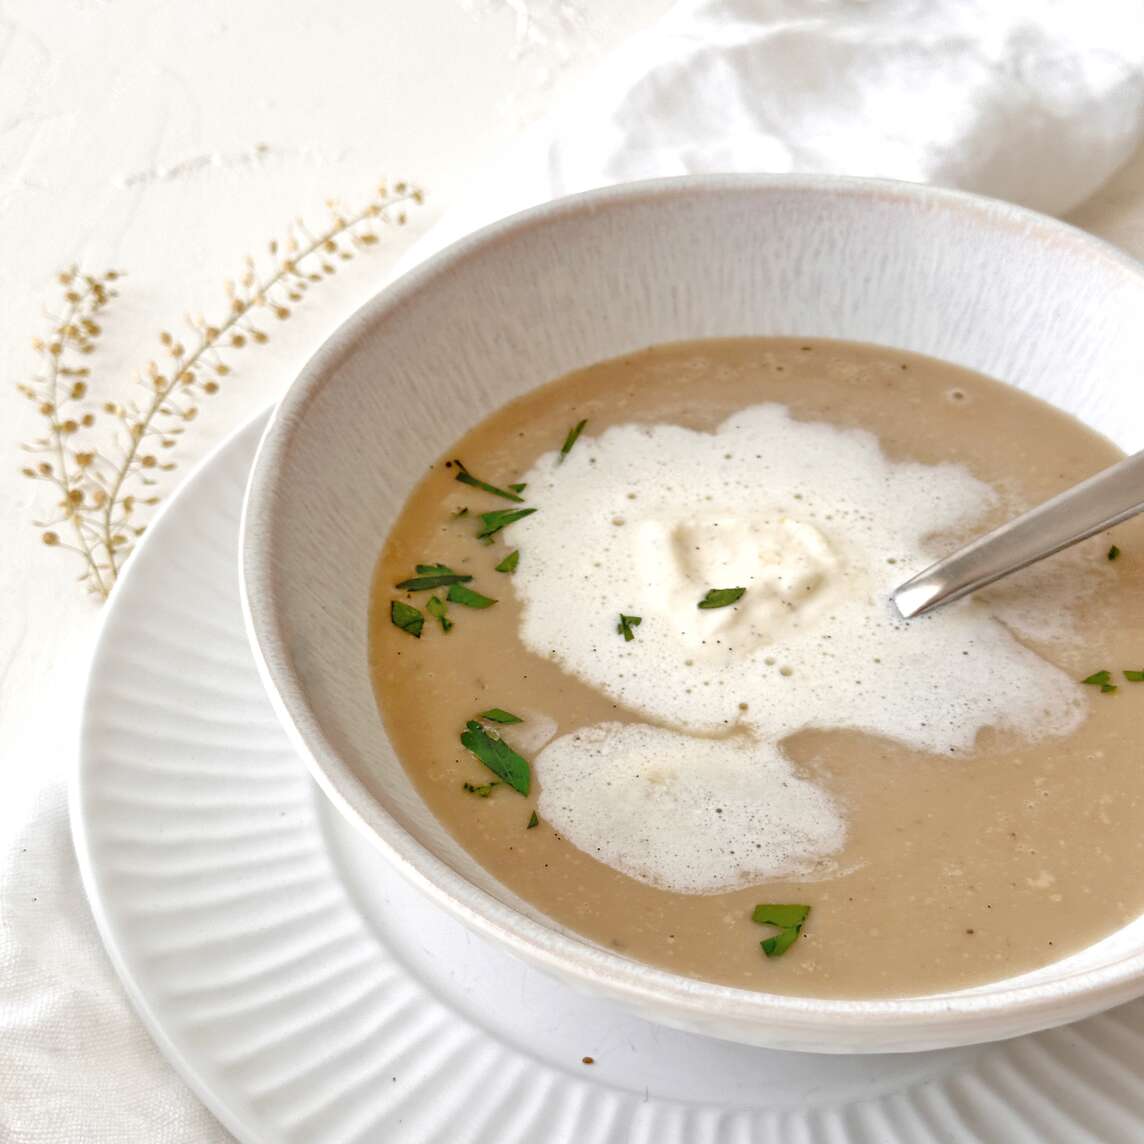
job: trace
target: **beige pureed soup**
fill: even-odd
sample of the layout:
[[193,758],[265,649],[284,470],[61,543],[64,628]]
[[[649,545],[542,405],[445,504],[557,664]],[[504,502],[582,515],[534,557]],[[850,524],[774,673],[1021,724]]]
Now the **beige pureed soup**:
[[1057,960],[1117,928],[1144,910],[1144,768],[1142,764],[1144,531],[1129,525],[932,616],[903,623],[888,600],[891,589],[953,544],[1119,459],[1119,451],[1076,421],[1019,391],[935,360],[862,344],[736,338],[667,345],[596,365],[545,385],[491,415],[454,446],[416,487],[387,541],[377,570],[370,619],[373,680],[387,731],[419,792],[475,860],[553,919],[629,957],[707,980],[780,993],[853,998],[927,993],[998,979]]

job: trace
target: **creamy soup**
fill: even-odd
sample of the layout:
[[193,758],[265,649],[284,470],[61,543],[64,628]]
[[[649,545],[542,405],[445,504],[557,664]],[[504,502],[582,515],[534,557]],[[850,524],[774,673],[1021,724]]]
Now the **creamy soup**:
[[948,548],[1119,459],[1118,450],[1076,421],[1016,389],[935,360],[868,345],[787,339],[732,339],[666,345],[595,365],[542,386],[486,418],[436,463],[406,503],[378,561],[370,620],[371,672],[389,738],[427,804],[480,864],[554,921],[628,957],[712,981],[779,993],[852,998],[928,993],[998,979],[1057,960],[1119,927],[1144,910],[1144,768],[1140,761],[1144,700],[1144,528],[1129,524],[933,615],[904,623],[888,598],[893,588]]

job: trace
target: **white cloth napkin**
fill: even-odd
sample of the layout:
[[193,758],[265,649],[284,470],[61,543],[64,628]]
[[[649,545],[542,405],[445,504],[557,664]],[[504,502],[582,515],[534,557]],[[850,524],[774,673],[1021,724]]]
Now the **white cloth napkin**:
[[[1144,12],[1138,0],[1057,3],[1034,0],[689,0],[618,53],[554,118],[531,133],[513,155],[497,164],[420,247],[421,254],[492,218],[560,194],[633,178],[701,171],[835,172],[937,182],[1003,196],[1051,212],[1064,212],[1095,190],[1134,150],[1144,124]],[[176,1078],[130,1013],[97,941],[79,886],[58,786],[29,801],[29,825],[0,857],[0,1140],[42,1144],[196,1142],[225,1139],[225,1134]]]
[[553,117],[528,134],[513,154],[496,162],[465,203],[442,220],[419,255],[512,211],[565,194],[624,181],[700,172],[798,172],[870,176],[940,184],[1011,200],[1050,214],[1063,214],[1089,197],[1135,150],[1144,131],[1144,3],[1131,0],[683,0],[660,23],[619,50]]

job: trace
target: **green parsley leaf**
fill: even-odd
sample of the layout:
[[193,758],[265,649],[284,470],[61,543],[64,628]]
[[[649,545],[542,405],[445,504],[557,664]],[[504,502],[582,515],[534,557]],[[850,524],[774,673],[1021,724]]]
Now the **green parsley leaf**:
[[769,924],[784,928],[794,926],[801,926],[805,921],[811,908],[806,905],[782,904],[760,904],[755,907],[752,913],[752,921],[758,924]]
[[465,484],[485,491],[514,502],[521,503],[523,499],[514,491],[506,490],[474,477],[459,459],[454,459],[453,463],[458,469],[455,479]]
[[418,564],[414,567],[417,574],[454,574],[454,570],[449,567],[442,564]]
[[523,492],[527,488],[527,483],[523,482],[509,484],[508,488],[514,492],[519,493]]
[[428,590],[440,587],[468,582],[472,580],[472,575],[459,574],[447,569],[438,571],[446,566],[438,565],[434,566],[418,565],[416,571],[433,568],[432,572],[404,580],[396,584],[397,589],[413,592]]
[[512,510],[498,510],[481,514],[482,527],[478,533],[478,538],[488,538],[503,528],[537,511],[535,507]]
[[1118,546],[1112,545],[1108,551],[1107,558],[1110,561],[1114,561],[1121,555],[1121,551]]
[[621,613],[619,616],[619,622],[617,628],[617,632],[623,635],[626,642],[634,639],[634,628],[638,626],[642,623],[642,617],[636,616],[629,616]]
[[480,713],[479,718],[488,720],[502,724],[522,723],[523,719],[499,707],[495,707]]
[[497,781],[491,781],[488,783],[477,785],[468,782],[464,782],[461,787],[465,792],[477,795],[482,798],[488,798],[494,787],[501,784]]
[[435,595],[428,600],[426,608],[430,615],[438,619],[444,632],[448,632],[454,625],[452,621],[447,617],[447,604]]
[[415,607],[401,601],[393,600],[390,606],[391,622],[396,626],[416,638],[420,638],[424,620],[422,613]]
[[507,573],[513,573],[518,566],[520,553],[519,550],[513,550],[502,559],[495,567],[498,572]]
[[527,824],[526,829],[531,829],[537,827],[539,824],[539,819],[535,809],[531,814]]
[[1100,688],[1101,692],[1107,694],[1116,693],[1118,690],[1118,686],[1110,683],[1105,683]]
[[1107,685],[1111,683],[1111,673],[1107,670],[1099,670],[1081,681],[1083,684],[1101,686]]
[[781,956],[793,944],[800,934],[801,927],[790,927],[781,930],[778,934],[770,938],[763,939],[760,943],[764,953],[768,958]]
[[702,600],[697,605],[699,609],[713,609],[728,606],[737,602],[745,593],[746,587],[738,587],[722,589],[710,589]]
[[1131,682],[1144,682],[1144,669],[1140,670],[1124,670],[1123,673],[1125,680]]
[[472,608],[483,609],[491,606],[498,601],[483,595],[460,584],[454,583],[449,588],[447,595],[448,601]]
[[529,763],[517,753],[499,736],[495,738],[475,720],[469,720],[460,737],[461,744],[495,774],[523,795],[527,796],[530,788],[531,773]]
[[570,429],[562,446],[558,460],[560,464],[570,452],[587,423],[587,419],[583,419]]
[[776,935],[763,940],[760,944],[765,955],[769,958],[781,956],[795,942],[810,911],[810,907],[806,905],[784,904],[761,904],[756,906],[752,914],[752,921],[759,924],[776,926],[780,932]]

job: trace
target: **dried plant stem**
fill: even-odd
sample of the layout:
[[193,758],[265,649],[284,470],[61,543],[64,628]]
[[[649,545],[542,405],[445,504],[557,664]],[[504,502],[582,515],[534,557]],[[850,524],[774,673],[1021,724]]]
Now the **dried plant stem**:
[[[312,286],[336,274],[336,262],[345,261],[379,242],[378,226],[406,223],[405,206],[423,201],[420,191],[398,182],[391,192],[384,184],[361,210],[346,215],[332,203],[330,224],[315,237],[299,221],[282,241],[268,244],[269,263],[261,274],[251,257],[237,283],[227,283],[228,309],[216,325],[201,317],[186,319],[194,341],[191,350],[166,330],[158,338],[169,361],[165,370],[152,360],[139,380],[149,393],[145,401],[83,403],[89,392],[90,369],[74,362],[70,354],[92,354],[103,330],[95,319],[117,292],[110,284],[120,276],[114,271],[95,279],[72,268],[60,275],[65,304],[62,317],[55,319],[49,340],[34,343],[45,365],[40,376],[19,387],[48,421],[48,434],[24,446],[28,451],[52,457],[22,470],[27,477],[49,483],[62,494],[57,519],[39,523],[43,543],[77,552],[85,562],[83,576],[94,595],[106,598],[144,525],[138,522],[139,507],[154,505],[159,497],[138,492],[158,484],[156,474],[176,469],[175,461],[160,461],[160,451],[174,448],[186,425],[198,415],[198,399],[219,392],[221,379],[232,373],[226,359],[230,351],[270,340],[258,320],[260,314],[285,321]],[[96,424],[100,414],[113,416],[115,428],[110,450],[75,445],[76,435]],[[69,520],[76,543],[64,543],[53,526]]]
[[[100,565],[95,556],[94,548],[88,537],[91,525],[81,512],[71,511],[66,514],[73,527],[78,547],[88,566],[96,590],[100,596],[106,597],[111,587],[104,581]],[[64,495],[65,503],[70,499],[69,494],[75,479],[70,467],[63,432],[56,431],[51,434],[59,473],[59,486]],[[55,346],[48,347],[48,388],[52,405],[57,411],[60,407],[60,361],[65,343],[61,341],[59,352],[52,352]],[[73,330],[78,316],[86,304],[90,304],[93,299],[94,283],[87,282],[79,299],[69,301],[60,326],[65,331]]]

